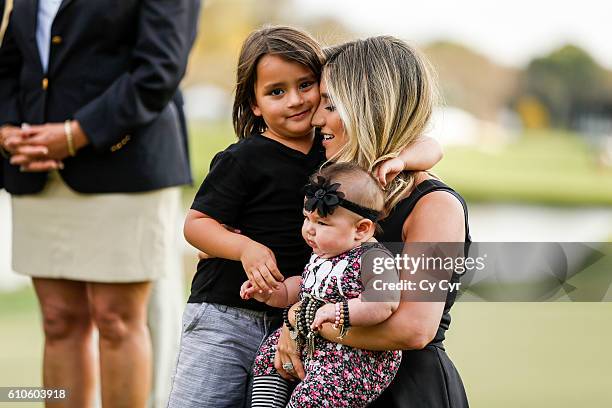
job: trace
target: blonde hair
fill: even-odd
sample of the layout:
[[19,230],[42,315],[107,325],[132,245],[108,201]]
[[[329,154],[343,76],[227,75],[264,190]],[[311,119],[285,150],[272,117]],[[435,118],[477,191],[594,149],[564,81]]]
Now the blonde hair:
[[322,49],[316,40],[306,32],[287,26],[265,26],[252,32],[243,43],[238,61],[236,80],[236,86],[232,117],[233,125],[238,138],[243,139],[255,133],[262,133],[268,128],[262,117],[255,115],[250,107],[255,103],[255,87],[258,61],[265,55],[277,55],[290,62],[298,63],[310,69],[319,81],[321,70],[324,58]]
[[11,14],[13,7],[13,0],[6,0],[2,12],[0,24],[0,46],[2,45],[5,33],[9,23],[10,14]]
[[[379,36],[350,42],[324,50],[326,59],[322,75],[326,82],[330,100],[336,108],[343,123],[348,140],[346,144],[331,160],[337,162],[351,162],[371,172],[383,161],[397,157],[401,151],[417,139],[425,130],[438,96],[434,72],[428,61],[422,54],[399,39],[389,36]],[[403,172],[386,188],[386,210],[393,208],[408,189],[412,188],[414,181],[413,173]]]

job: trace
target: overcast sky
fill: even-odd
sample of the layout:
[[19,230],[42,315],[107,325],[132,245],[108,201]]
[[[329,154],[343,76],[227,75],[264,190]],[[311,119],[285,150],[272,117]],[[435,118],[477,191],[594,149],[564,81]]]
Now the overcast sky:
[[331,15],[340,19],[353,30],[366,34],[393,34],[418,44],[440,39],[448,39],[463,43],[501,63],[516,66],[523,66],[534,56],[544,55],[561,45],[570,42],[584,48],[601,64],[612,70],[612,0],[564,0],[558,1],[530,0],[461,0],[451,1],[429,0],[411,1],[387,0],[293,0],[298,10],[308,16]]

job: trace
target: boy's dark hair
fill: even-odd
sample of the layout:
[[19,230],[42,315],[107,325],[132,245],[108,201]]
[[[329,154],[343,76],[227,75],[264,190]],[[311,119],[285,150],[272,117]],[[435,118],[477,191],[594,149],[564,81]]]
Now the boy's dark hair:
[[309,68],[319,80],[324,59],[320,45],[307,33],[288,26],[266,26],[251,33],[243,43],[238,62],[235,97],[233,105],[232,119],[235,132],[240,139],[245,138],[255,133],[262,133],[267,127],[262,117],[256,116],[252,111],[251,107],[255,102],[255,89],[257,63],[264,55],[277,55],[288,61],[301,64]]

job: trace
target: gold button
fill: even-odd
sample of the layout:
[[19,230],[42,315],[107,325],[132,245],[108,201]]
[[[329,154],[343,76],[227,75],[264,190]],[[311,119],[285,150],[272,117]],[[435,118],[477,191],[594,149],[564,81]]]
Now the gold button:
[[115,144],[111,146],[110,150],[112,151],[110,152],[115,152],[121,149],[131,140],[131,136],[130,135],[126,135],[122,140]]
[[53,36],[51,40],[52,44],[57,45],[61,44],[62,42],[62,37],[57,35],[55,36]]
[[48,88],[48,78],[44,77],[46,78],[43,78],[42,83],[42,89],[46,91]]

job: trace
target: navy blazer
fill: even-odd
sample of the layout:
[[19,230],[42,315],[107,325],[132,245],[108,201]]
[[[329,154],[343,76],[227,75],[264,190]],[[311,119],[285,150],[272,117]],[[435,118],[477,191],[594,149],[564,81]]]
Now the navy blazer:
[[[178,85],[185,72],[189,51],[194,41],[200,4],[200,0],[63,0],[52,26],[48,73],[43,73],[35,36],[38,0],[20,0],[14,2],[14,8],[0,52],[0,124],[40,124],[77,119],[91,142],[73,157],[65,158],[61,176],[71,188],[83,193],[132,192],[147,191],[191,182],[181,97],[178,91]],[[3,165],[4,186],[11,194],[30,194],[40,192],[46,183],[47,173],[23,173],[5,159]]]

